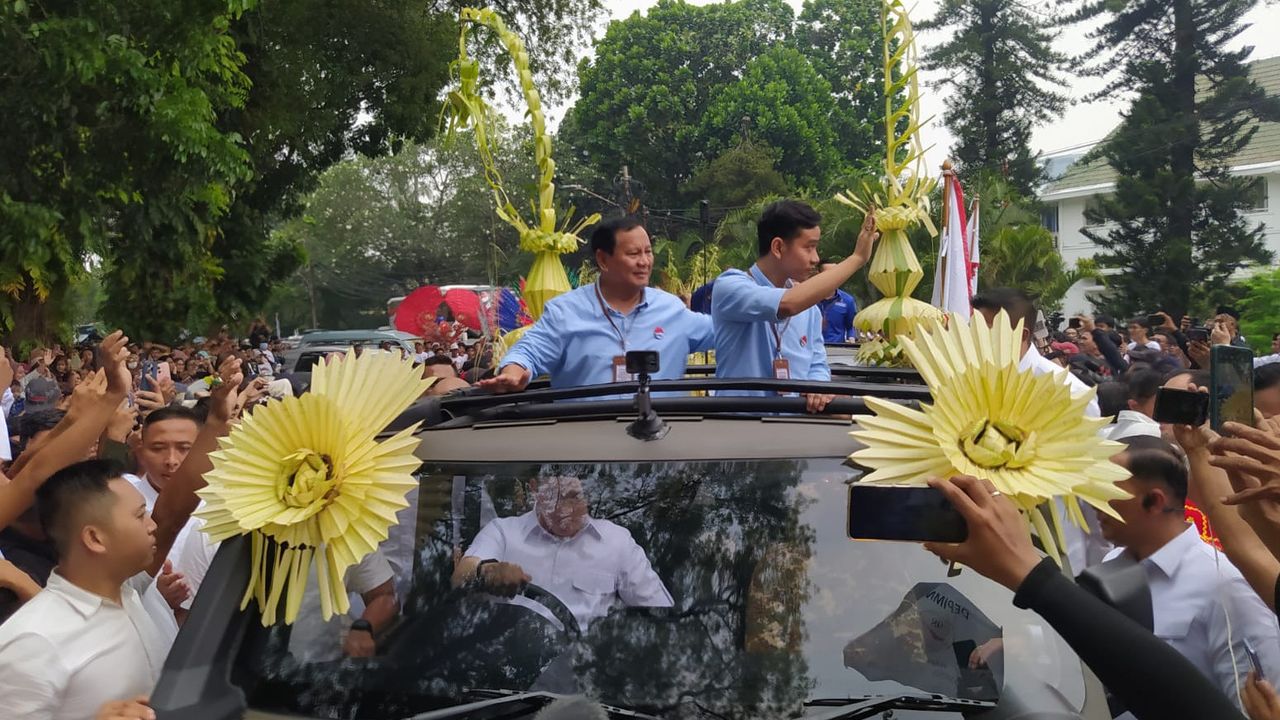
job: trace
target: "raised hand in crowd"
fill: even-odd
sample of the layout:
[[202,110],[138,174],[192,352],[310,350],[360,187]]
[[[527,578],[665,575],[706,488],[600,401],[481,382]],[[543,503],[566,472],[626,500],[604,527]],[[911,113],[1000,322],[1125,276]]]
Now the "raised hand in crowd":
[[7,560],[0,558],[0,589],[8,589],[16,595],[19,601],[24,603],[32,598],[42,589],[28,574]]
[[12,362],[8,352],[4,347],[0,346],[0,395],[11,388],[14,377],[14,370]]
[[0,488],[0,527],[6,527],[34,503],[36,489],[55,472],[87,456],[96,443],[131,386],[131,377],[126,365],[128,338],[117,330],[104,338],[99,352],[106,386],[103,390],[96,380],[91,380],[88,388],[72,398],[72,405],[67,414],[35,452],[24,453],[21,466],[12,472],[10,483]]
[[1226,345],[1231,343],[1232,338],[1232,334],[1230,329],[1224,321],[1220,320],[1215,320],[1210,333],[1210,342],[1214,345]]

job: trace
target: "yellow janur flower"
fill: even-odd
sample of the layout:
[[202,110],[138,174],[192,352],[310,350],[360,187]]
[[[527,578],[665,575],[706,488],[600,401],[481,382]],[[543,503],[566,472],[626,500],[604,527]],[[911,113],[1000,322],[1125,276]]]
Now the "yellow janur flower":
[[1130,497],[1114,483],[1129,476],[1127,471],[1109,460],[1125,446],[1101,439],[1096,433],[1109,420],[1086,417],[1085,410],[1095,391],[1075,397],[1062,378],[1020,370],[1022,322],[1013,328],[1003,310],[990,329],[980,315],[968,323],[956,315],[922,328],[915,338],[900,337],[902,347],[930,389],[935,403],[916,410],[868,396],[865,403],[877,414],[859,419],[861,429],[850,434],[865,446],[850,457],[859,464],[875,470],[860,482],[921,485],[931,477],[971,475],[990,480],[999,491],[1013,500],[1024,512],[1048,552],[1056,559],[1063,540],[1053,512],[1047,513],[1052,531],[1037,506],[1055,497],[1062,497],[1072,521],[1085,528],[1077,498],[1118,519],[1108,500]]
[[350,608],[343,578],[347,569],[370,553],[387,537],[397,511],[407,506],[406,493],[416,485],[413,473],[421,463],[414,455],[416,424],[379,443],[374,437],[435,382],[422,378],[420,370],[394,353],[367,353],[358,358],[351,354],[315,366],[309,393],[259,407],[223,440],[211,457],[214,467],[205,477],[208,485],[198,493],[207,503],[196,515],[205,521],[204,530],[214,542],[247,533],[252,535],[252,571],[241,607],[254,598],[259,602],[264,626],[274,624],[282,598],[286,624],[296,620],[313,561],[320,587],[321,610],[325,620]]

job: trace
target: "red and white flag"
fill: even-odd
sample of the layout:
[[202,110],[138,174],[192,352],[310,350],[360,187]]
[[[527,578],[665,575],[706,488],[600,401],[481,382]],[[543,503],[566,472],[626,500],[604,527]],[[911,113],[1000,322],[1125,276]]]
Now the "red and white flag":
[[966,237],[969,223],[966,218],[964,197],[957,178],[952,172],[945,175],[944,204],[946,212],[937,262],[931,303],[945,312],[958,314],[967,319],[971,313],[971,298],[973,290],[970,249]]

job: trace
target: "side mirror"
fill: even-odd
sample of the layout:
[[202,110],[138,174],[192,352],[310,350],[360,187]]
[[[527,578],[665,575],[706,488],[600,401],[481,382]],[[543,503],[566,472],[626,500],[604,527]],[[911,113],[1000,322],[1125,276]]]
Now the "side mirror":
[[1125,553],[1118,557],[1086,569],[1075,579],[1078,585],[1150,631],[1154,629],[1152,596],[1145,571],[1139,564]]

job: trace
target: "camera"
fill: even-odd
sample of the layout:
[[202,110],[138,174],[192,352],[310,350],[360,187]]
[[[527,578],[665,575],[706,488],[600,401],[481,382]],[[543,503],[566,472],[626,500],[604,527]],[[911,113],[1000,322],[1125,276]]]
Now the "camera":
[[659,355],[658,351],[629,351],[625,353],[626,372],[633,375],[637,375],[646,374],[651,375],[656,373],[660,370]]
[[1189,341],[1195,341],[1208,342],[1210,337],[1210,332],[1208,328],[1203,326],[1201,327],[1190,327],[1187,332],[1187,337]]

